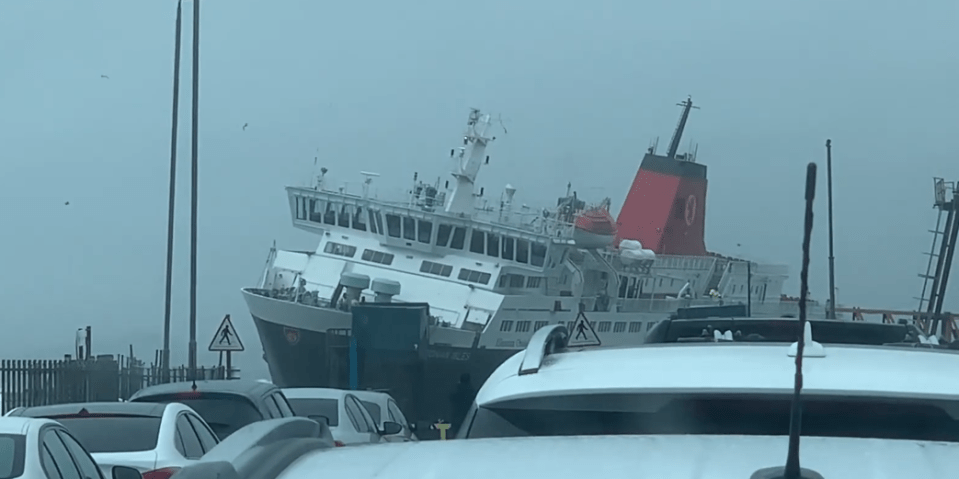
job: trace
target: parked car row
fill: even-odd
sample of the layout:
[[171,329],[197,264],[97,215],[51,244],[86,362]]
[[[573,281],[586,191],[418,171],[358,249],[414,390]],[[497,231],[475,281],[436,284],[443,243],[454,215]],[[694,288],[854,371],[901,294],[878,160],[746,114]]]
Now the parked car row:
[[413,429],[389,394],[381,392],[309,388],[281,389],[266,381],[215,380],[164,384],[143,388],[125,402],[94,402],[15,408],[0,419],[0,479],[44,477],[54,479],[168,479],[181,469],[196,462],[234,432],[256,422],[301,416],[322,424],[320,436],[335,447],[341,446],[417,440]]

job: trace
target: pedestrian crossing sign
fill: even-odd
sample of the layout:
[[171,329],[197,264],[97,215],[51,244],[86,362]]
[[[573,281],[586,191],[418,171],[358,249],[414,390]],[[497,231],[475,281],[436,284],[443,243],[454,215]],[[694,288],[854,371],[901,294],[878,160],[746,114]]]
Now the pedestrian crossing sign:
[[569,338],[566,345],[570,347],[601,346],[601,342],[595,330],[584,314],[580,312],[577,317],[572,326],[568,332]]
[[212,352],[237,352],[244,351],[244,347],[231,322],[230,315],[226,315],[217,330],[210,344],[208,350]]

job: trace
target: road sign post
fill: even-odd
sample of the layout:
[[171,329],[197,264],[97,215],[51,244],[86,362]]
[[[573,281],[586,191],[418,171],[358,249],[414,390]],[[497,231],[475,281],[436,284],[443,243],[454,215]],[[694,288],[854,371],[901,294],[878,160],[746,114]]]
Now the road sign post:
[[229,313],[224,318],[214,335],[209,346],[208,350],[212,352],[226,353],[226,379],[232,379],[232,352],[241,352],[245,350],[241,340],[232,324]]

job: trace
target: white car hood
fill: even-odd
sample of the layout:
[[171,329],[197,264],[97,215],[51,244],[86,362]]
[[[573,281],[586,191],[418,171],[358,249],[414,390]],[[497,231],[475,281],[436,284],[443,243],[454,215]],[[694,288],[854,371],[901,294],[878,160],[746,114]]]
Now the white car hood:
[[[358,479],[419,479],[437,477],[455,477],[459,479],[519,478],[523,479],[644,478],[669,479],[748,479],[758,469],[785,465],[788,438],[784,437],[754,436],[633,436],[539,437],[435,441],[382,444],[374,448],[338,448],[320,452],[310,460],[310,464],[322,464],[325,476]],[[918,441],[805,437],[800,443],[801,467],[816,470],[827,479],[938,479],[956,476],[959,462],[959,443],[939,443]],[[297,461],[281,479],[296,477],[303,462]]]

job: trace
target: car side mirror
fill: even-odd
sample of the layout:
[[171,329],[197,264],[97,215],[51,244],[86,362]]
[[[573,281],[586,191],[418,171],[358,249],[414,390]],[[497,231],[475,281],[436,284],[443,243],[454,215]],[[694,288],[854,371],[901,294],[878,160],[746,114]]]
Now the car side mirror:
[[319,415],[309,415],[308,418],[313,420],[319,423],[329,426],[329,418],[325,416]]
[[121,466],[113,466],[112,471],[112,479],[142,479],[142,474],[136,469],[131,467]]
[[398,423],[390,421],[384,422],[382,430],[380,432],[381,435],[395,435],[401,433],[404,428]]

